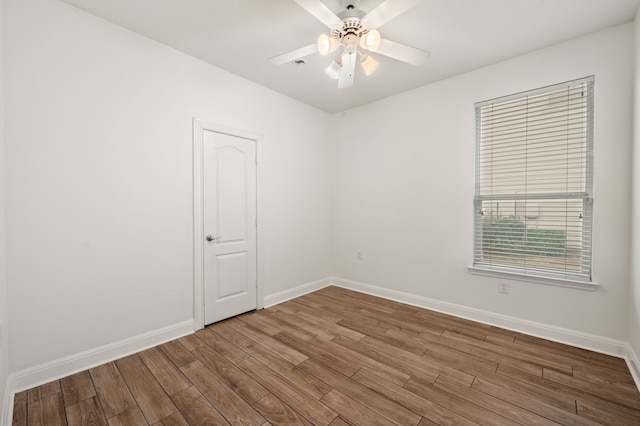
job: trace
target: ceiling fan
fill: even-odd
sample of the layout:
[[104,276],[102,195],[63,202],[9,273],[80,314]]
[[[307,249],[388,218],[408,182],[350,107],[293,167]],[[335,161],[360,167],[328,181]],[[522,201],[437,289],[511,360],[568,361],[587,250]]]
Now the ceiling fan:
[[329,34],[321,34],[316,43],[270,58],[270,62],[276,65],[298,61],[302,58],[317,52],[323,55],[339,50],[339,54],[326,69],[326,73],[331,77],[338,80],[338,88],[345,88],[353,85],[355,70],[358,59],[366,75],[373,74],[380,64],[371,55],[372,51],[419,67],[430,56],[429,52],[381,38],[377,29],[389,21],[420,3],[423,0],[386,0],[367,14],[357,8],[360,0],[343,0],[344,10],[335,15],[321,0],[293,0],[330,29]]

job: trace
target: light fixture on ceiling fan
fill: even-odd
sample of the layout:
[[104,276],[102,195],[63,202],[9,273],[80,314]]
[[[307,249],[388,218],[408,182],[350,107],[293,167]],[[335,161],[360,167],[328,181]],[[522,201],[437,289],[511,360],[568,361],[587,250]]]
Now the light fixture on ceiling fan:
[[329,65],[326,69],[326,73],[331,77],[338,80],[338,87],[343,88],[353,86],[355,70],[358,60],[366,75],[370,75],[375,72],[380,63],[371,56],[373,52],[420,67],[429,56],[429,52],[398,43],[382,38],[376,29],[418,4],[423,0],[385,0],[370,12],[366,14],[357,8],[360,0],[343,0],[344,10],[337,15],[332,12],[326,5],[319,0],[293,0],[331,29],[329,34],[320,34],[316,44],[307,46],[270,58],[270,62],[279,65],[300,59],[305,56],[318,52],[323,56],[340,49],[340,53]]

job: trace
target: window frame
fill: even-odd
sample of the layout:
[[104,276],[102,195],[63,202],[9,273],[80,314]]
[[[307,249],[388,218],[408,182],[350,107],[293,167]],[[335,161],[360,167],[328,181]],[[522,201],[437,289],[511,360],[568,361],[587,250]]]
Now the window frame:
[[[539,88],[480,102],[475,104],[476,120],[475,153],[475,174],[473,209],[474,220],[473,231],[473,246],[472,263],[468,268],[469,272],[476,275],[486,276],[589,290],[595,290],[600,285],[593,280],[593,178],[594,168],[593,164],[594,144],[594,114],[595,80],[594,76],[582,78]],[[568,273],[566,268],[562,271],[543,267],[511,266],[503,262],[482,262],[482,252],[483,238],[482,221],[477,217],[482,209],[482,203],[488,201],[495,201],[501,199],[500,195],[487,196],[481,194],[480,180],[481,176],[480,170],[482,157],[481,150],[481,122],[482,112],[481,108],[489,105],[500,104],[530,97],[553,93],[560,89],[585,84],[588,91],[586,118],[587,135],[584,142],[586,158],[584,183],[585,191],[578,194],[566,192],[558,200],[582,199],[584,216],[589,222],[581,226],[584,234],[585,226],[589,229],[588,248],[588,271],[586,272],[581,260],[581,269],[579,273]],[[504,197],[516,202],[536,199],[535,195],[517,196],[511,193],[512,197]],[[584,252],[581,245],[581,257]]]

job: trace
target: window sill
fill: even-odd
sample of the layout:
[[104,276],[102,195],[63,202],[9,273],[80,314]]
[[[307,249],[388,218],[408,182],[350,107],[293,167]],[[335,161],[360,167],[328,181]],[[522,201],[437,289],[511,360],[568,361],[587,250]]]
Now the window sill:
[[501,278],[555,286],[579,289],[582,290],[593,291],[597,290],[600,286],[598,283],[576,280],[552,277],[531,275],[525,275],[505,270],[495,269],[490,269],[477,266],[468,266],[468,270],[471,274]]

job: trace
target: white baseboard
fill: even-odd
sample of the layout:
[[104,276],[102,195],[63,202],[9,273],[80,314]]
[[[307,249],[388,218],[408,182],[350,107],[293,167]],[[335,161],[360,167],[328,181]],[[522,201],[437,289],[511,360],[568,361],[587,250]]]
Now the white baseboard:
[[10,380],[7,380],[5,388],[4,396],[4,400],[2,402],[2,412],[0,418],[0,425],[4,426],[8,426],[12,424],[13,404],[14,398],[14,394],[11,390],[10,385]]
[[[194,320],[188,320],[183,322],[145,333],[116,342],[29,368],[9,375],[10,394],[12,395],[18,392],[38,386],[60,378],[68,376],[129,355],[186,335],[194,332]],[[11,403],[10,412],[13,407]]]
[[[629,351],[629,345],[625,342],[577,331],[536,322],[446,302],[353,281],[334,277],[330,279],[334,285],[372,295],[447,314],[491,325],[577,347],[622,358],[628,359]],[[637,378],[635,383],[640,383]]]
[[331,285],[334,282],[332,277],[322,279],[298,286],[294,288],[290,289],[264,297],[264,307],[266,308],[301,296]]
[[632,345],[628,345],[627,352],[625,359],[639,391],[640,391],[640,359],[631,346]]

